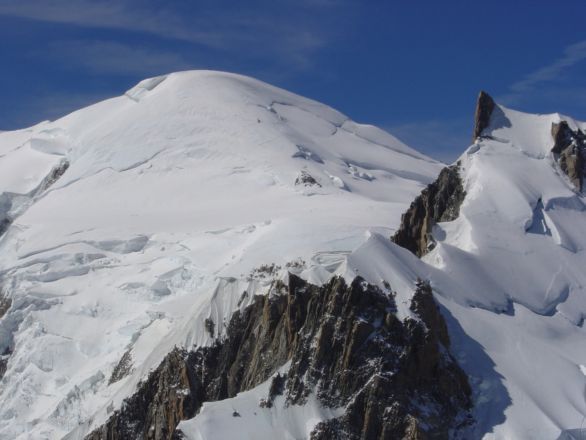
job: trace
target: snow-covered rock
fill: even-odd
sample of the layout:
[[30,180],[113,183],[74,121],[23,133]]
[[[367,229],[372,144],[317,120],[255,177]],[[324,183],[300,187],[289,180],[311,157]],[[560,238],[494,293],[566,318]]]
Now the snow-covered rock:
[[[394,137],[373,127],[357,124],[329,107],[246,77],[224,73],[202,71],[177,73],[143,81],[124,95],[85,108],[54,122],[46,122],[22,131],[0,133],[0,210],[10,216],[10,225],[0,239],[0,281],[3,293],[13,304],[0,323],[0,353],[9,355],[0,388],[0,438],[59,438],[80,426],[88,432],[106,419],[175,345],[188,348],[209,344],[214,340],[203,324],[208,317],[217,323],[216,337],[225,331],[221,324],[248,301],[237,304],[244,290],[251,296],[267,292],[272,279],[292,270],[318,285],[345,269],[347,255],[364,243],[370,230],[389,236],[412,198],[437,175],[442,165],[402,144]],[[112,374],[124,356],[133,359],[125,377],[111,381]],[[70,168],[49,186],[42,184],[65,159]],[[319,185],[294,185],[300,175],[310,175]]]
[[429,224],[435,247],[422,260],[437,271],[428,275],[440,300],[454,318],[452,333],[463,333],[479,344],[494,364],[495,374],[487,375],[487,365],[472,356],[469,341],[455,343],[456,354],[460,350],[461,364],[476,385],[477,430],[470,435],[475,438],[485,434],[490,438],[557,438],[562,430],[578,429],[582,426],[586,409],[585,393],[586,379],[581,369],[586,361],[584,320],[586,313],[586,205],[579,185],[567,175],[560,160],[557,127],[567,125],[577,143],[574,154],[584,154],[579,145],[586,125],[563,115],[530,115],[495,105],[482,129],[476,130],[477,139],[457,161],[457,168],[466,194],[454,221]]
[[[257,303],[254,295],[275,295],[274,286],[293,274],[318,289],[339,275],[349,283],[360,275],[366,286],[393,296],[392,316],[405,327],[421,325],[443,344],[429,346],[443,372],[437,382],[445,386],[445,371],[464,370],[470,385],[474,422],[449,412],[461,425],[449,434],[461,438],[561,438],[580,432],[585,413],[586,359],[583,322],[586,315],[586,207],[582,191],[584,124],[562,115],[528,115],[498,105],[486,94],[481,95],[472,144],[454,166],[440,175],[443,165],[415,151],[376,127],[357,124],[329,107],[243,76],[196,70],[146,79],[123,95],[24,130],[0,132],[0,332],[0,438],[78,439],[106,428],[177,352],[190,356],[229,339],[228,322]],[[356,401],[339,400],[347,407],[328,406],[317,390],[332,377],[323,375],[304,405],[290,406],[284,397],[275,398],[273,407],[250,407],[271,389],[271,379],[237,389],[242,393],[203,406],[199,414],[179,426],[187,438],[207,439],[238,435],[242,438],[304,437],[321,425],[323,437],[343,426],[329,423],[344,416]],[[407,422],[406,434],[414,436],[424,427],[411,414],[395,417],[406,406],[427,416],[443,412],[415,400],[389,411],[386,419]],[[420,281],[428,279],[441,308],[442,320],[412,306]],[[422,259],[388,239],[398,230],[415,239],[408,247]],[[294,371],[290,358],[282,357],[266,376]],[[183,402],[194,396],[185,388],[172,388],[173,402]],[[188,415],[173,408],[173,426]],[[324,347],[319,331],[308,347]],[[439,174],[439,181],[411,204]],[[296,380],[321,377],[312,372]],[[379,330],[381,324],[363,320]]]

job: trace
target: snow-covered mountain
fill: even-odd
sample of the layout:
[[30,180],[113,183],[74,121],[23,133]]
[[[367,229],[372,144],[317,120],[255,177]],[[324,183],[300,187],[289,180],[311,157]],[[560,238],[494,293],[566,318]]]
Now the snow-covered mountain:
[[479,99],[473,143],[450,169],[419,153],[375,127],[357,124],[334,109],[249,78],[218,72],[196,71],[171,74],[143,81],[123,95],[24,130],[0,134],[0,439],[186,438],[190,439],[357,438],[556,438],[580,427],[585,413],[586,355],[584,347],[586,215],[582,187],[586,125],[560,115],[530,116],[499,106],[483,93]]
[[[481,94],[476,117],[486,111],[486,127],[480,129],[474,142],[459,159],[456,166],[465,192],[457,217],[452,221],[430,225],[432,250],[423,257],[423,265],[418,264],[421,275],[431,279],[436,297],[454,319],[454,325],[463,331],[466,340],[457,343],[456,356],[476,389],[475,408],[478,425],[494,426],[491,438],[558,438],[561,431],[584,428],[586,372],[586,358],[583,323],[586,312],[586,204],[581,190],[584,173],[585,137],[586,124],[559,114],[529,115],[497,105],[486,95]],[[490,374],[484,353],[490,358],[489,365],[494,365]]]

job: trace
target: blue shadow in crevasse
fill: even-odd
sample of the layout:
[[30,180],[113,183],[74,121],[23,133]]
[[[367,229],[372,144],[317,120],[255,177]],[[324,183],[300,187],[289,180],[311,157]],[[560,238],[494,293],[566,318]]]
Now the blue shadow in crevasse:
[[467,374],[472,390],[473,407],[472,411],[475,421],[466,432],[467,438],[481,439],[485,434],[492,433],[495,427],[505,422],[505,409],[511,405],[512,401],[503,383],[503,376],[496,371],[494,362],[486,353],[482,345],[467,335],[453,315],[443,305],[438,304],[448,327],[451,344],[451,351],[460,366]]
[[558,440],[585,440],[586,438],[586,429],[579,428],[581,429],[574,429],[564,430],[557,439]]

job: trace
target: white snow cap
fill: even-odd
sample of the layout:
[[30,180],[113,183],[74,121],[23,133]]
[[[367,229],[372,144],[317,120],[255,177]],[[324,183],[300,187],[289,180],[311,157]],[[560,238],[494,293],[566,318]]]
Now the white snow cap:
[[[202,323],[209,316],[220,325],[236,310],[243,291],[265,294],[271,279],[254,270],[264,265],[275,265],[272,276],[282,276],[290,269],[316,284],[346,271],[346,256],[366,241],[370,230],[390,236],[411,200],[436,176],[443,165],[415,151],[380,129],[355,123],[332,108],[247,77],[207,71],[175,73],[143,81],[120,97],[106,100],[57,120],[19,131],[0,134],[0,214],[13,222],[1,239],[0,266],[2,292],[12,298],[12,308],[0,322],[0,353],[11,352],[0,390],[0,438],[59,438],[76,428],[79,436],[103,422],[109,410],[118,408],[139,382],[175,345],[190,347],[212,342]],[[134,366],[130,376],[108,386],[114,366],[128,349]],[[70,168],[46,190],[41,182],[66,160]],[[295,184],[301,173],[311,176],[316,184]]]
[[[0,135],[0,221],[7,219],[8,229],[0,238],[0,287],[13,304],[0,322],[0,354],[7,353],[7,370],[0,384],[0,438],[81,438],[107,418],[174,346],[191,348],[212,343],[203,321],[212,318],[221,334],[232,312],[247,305],[241,293],[268,294],[271,280],[292,271],[312,283],[321,284],[334,275],[362,276],[375,285],[388,281],[397,292],[398,315],[405,318],[415,279],[430,279],[449,326],[453,353],[471,380],[477,423],[470,427],[469,437],[555,439],[564,430],[578,429],[586,409],[583,391],[586,386],[583,318],[586,313],[586,229],[584,199],[562,173],[552,154],[551,123],[566,119],[572,129],[586,129],[586,125],[560,115],[531,116],[497,105],[484,135],[460,157],[460,173],[467,193],[457,220],[435,226],[436,248],[421,260],[388,240],[399,224],[401,215],[425,186],[434,180],[444,165],[418,153],[381,129],[355,123],[330,107],[241,75],[195,70],[144,80],[124,95],[84,108],[59,120]],[[230,436],[304,436],[317,421],[338,415],[311,398],[306,407],[288,408],[278,404],[249,427],[238,418],[221,428]],[[266,390],[267,383],[227,401],[206,405],[198,417],[181,425],[189,438],[213,439],[212,424],[234,405],[245,407]],[[114,367],[127,351],[133,364],[128,376],[109,385]]]

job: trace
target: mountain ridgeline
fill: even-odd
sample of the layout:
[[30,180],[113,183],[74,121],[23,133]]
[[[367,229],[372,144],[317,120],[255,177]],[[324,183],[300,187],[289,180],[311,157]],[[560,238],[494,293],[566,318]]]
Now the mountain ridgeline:
[[[459,172],[460,161],[453,165],[443,168],[436,180],[425,188],[402,216],[400,226],[391,239],[395,243],[409,250],[420,258],[433,249],[436,243],[432,233],[434,225],[440,222],[447,222],[455,220],[459,214],[460,206],[464,201],[466,193],[462,179]],[[579,128],[572,130],[566,120],[551,124],[552,145],[551,152],[560,169],[569,179],[578,192],[582,191],[584,178],[586,174],[586,134]],[[486,131],[490,127],[492,114],[496,107],[494,100],[486,92],[481,91],[478,97],[475,113],[473,136],[473,142],[476,143],[484,137],[492,139],[491,135]]]
[[586,315],[586,203],[583,192],[586,169],[586,123],[559,114],[533,115],[506,108],[481,91],[474,111],[473,142],[449,167],[416,151],[381,129],[356,122],[328,106],[244,76],[221,72],[189,71],[145,79],[124,94],[30,128],[0,135],[0,438],[86,440],[268,440],[290,438],[310,440],[348,440],[526,438],[548,440],[578,433],[586,410],[586,356],[581,349]]

